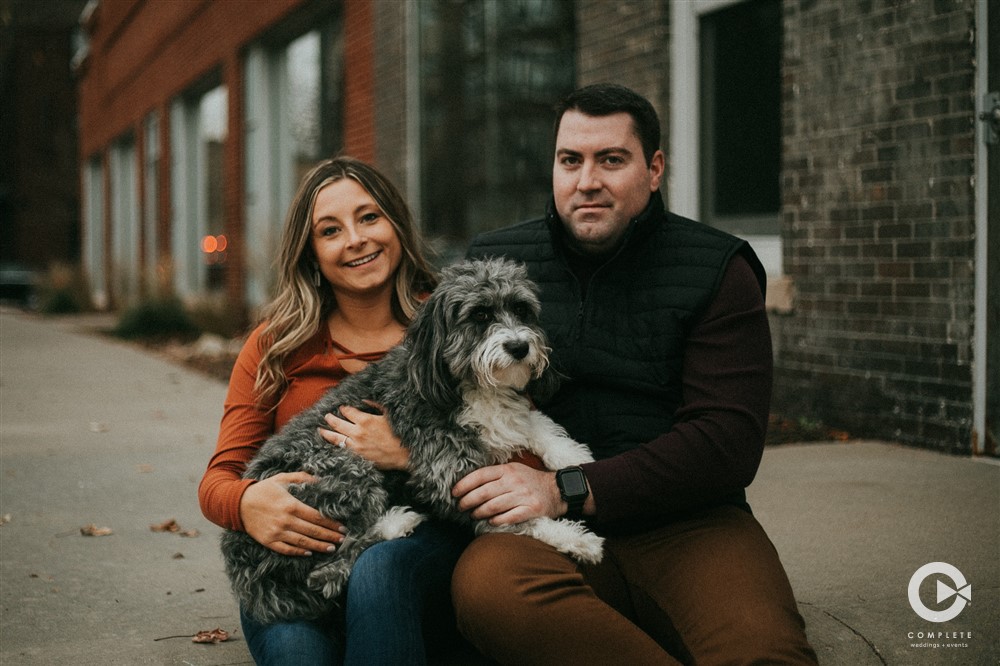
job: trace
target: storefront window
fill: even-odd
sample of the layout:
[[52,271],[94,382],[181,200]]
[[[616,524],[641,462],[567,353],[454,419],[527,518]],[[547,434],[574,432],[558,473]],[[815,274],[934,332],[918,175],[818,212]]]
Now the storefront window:
[[541,215],[551,193],[552,107],[575,86],[574,17],[572,3],[566,0],[428,0],[420,4],[421,164],[422,222],[429,235],[445,238],[452,245],[463,246],[475,233]]
[[138,203],[136,195],[136,150],[134,137],[130,134],[114,142],[109,151],[111,240],[112,280],[112,292],[125,304],[131,304],[139,295],[138,276],[138,248],[139,234]]
[[228,91],[223,85],[209,88],[195,88],[174,102],[171,113],[172,233],[174,283],[180,294],[187,296],[204,295],[224,288],[224,266],[227,259],[224,223],[224,151],[228,128]]
[[90,295],[95,307],[102,309],[108,306],[107,281],[105,267],[105,223],[104,169],[100,157],[94,157],[86,161],[83,171],[84,191],[84,235],[83,255],[84,265],[88,267],[91,289]]
[[155,290],[162,286],[158,271],[159,251],[157,233],[159,216],[158,203],[159,194],[160,132],[159,114],[153,111],[144,121],[144,155],[143,176],[144,190],[143,213],[143,237],[142,252],[145,264],[145,275],[146,287],[151,290]]
[[286,211],[304,174],[323,158],[337,153],[342,146],[343,48],[339,20],[329,19],[307,32],[288,35],[280,30],[253,46],[247,53],[244,76],[246,91],[245,145],[246,149],[245,194],[246,234],[254,242],[246,244],[247,300],[252,306],[266,302],[273,280],[273,258]]
[[200,244],[203,262],[206,267],[205,286],[210,291],[220,291],[224,288],[225,266],[228,256],[228,240],[225,234],[224,219],[224,148],[227,135],[227,120],[228,98],[226,88],[220,86],[206,93],[200,100],[200,134],[199,149],[204,152],[204,166],[200,186],[204,192],[203,205],[204,224]]

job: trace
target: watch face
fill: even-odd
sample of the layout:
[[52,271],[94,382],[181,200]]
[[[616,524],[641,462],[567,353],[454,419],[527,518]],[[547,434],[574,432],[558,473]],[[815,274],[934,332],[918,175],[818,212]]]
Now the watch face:
[[571,497],[587,494],[587,487],[584,474],[581,470],[568,470],[560,474],[560,480],[563,491],[566,496]]

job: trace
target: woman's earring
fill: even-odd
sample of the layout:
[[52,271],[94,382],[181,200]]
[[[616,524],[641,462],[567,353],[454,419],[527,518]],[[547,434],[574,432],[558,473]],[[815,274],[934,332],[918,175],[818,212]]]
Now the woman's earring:
[[321,274],[319,268],[318,262],[313,262],[314,271],[313,276],[313,280],[314,286],[319,287],[321,286]]

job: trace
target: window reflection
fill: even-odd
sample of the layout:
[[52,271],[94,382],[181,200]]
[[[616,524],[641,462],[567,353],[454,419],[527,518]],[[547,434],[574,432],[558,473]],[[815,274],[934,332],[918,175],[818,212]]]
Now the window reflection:
[[284,217],[296,189],[308,170],[324,157],[338,153],[342,148],[343,106],[343,32],[337,18],[310,23],[309,31],[279,29],[264,36],[247,51],[245,63],[245,131],[246,168],[244,174],[245,237],[255,239],[242,247],[247,270],[245,287],[247,301],[254,306],[265,303],[273,282],[273,248],[277,246]]
[[159,196],[160,127],[159,114],[154,111],[148,115],[144,122],[145,160],[143,167],[144,171],[143,237],[142,254],[146,268],[144,277],[146,289],[157,290],[162,286],[157,273],[159,257],[159,248],[157,242],[157,233],[159,216],[158,201]]
[[285,63],[288,86],[288,119],[296,176],[293,182],[298,183],[303,175],[321,156],[320,94],[321,88],[320,57],[320,36],[318,31],[313,31],[294,40],[287,46]]
[[429,0],[420,4],[422,161],[423,223],[428,232],[461,246],[477,232],[542,214],[550,193],[553,105],[572,89],[575,81],[573,8],[569,0]]
[[780,0],[759,0],[740,4],[702,16],[701,24],[702,140],[704,158],[701,165],[704,187],[702,195],[702,220],[737,234],[777,234],[780,203],[781,137],[781,95],[782,11]]

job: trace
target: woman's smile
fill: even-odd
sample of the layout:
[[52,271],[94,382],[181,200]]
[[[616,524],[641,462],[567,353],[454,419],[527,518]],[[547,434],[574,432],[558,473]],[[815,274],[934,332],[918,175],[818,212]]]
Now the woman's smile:
[[355,260],[349,261],[345,265],[352,268],[361,266],[369,263],[375,260],[382,254],[381,250],[370,254]]

